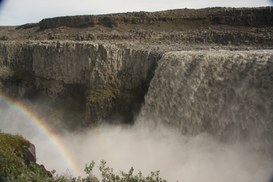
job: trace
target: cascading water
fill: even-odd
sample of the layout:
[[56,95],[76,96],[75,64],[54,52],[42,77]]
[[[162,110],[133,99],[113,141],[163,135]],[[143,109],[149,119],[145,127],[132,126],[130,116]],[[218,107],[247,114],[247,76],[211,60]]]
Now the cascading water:
[[232,140],[249,139],[253,142],[263,141],[272,143],[273,127],[273,50],[262,50],[260,51],[183,51],[166,53],[159,62],[155,75],[151,82],[148,93],[145,98],[145,103],[141,113],[141,122],[152,121],[153,124],[163,123],[174,127],[178,129],[183,133],[193,135],[205,132],[224,139]]

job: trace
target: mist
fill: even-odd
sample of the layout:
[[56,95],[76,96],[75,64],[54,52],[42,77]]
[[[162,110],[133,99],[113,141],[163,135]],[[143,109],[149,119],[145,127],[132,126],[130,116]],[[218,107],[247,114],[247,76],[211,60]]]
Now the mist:
[[[265,182],[269,181],[272,174],[273,164],[272,156],[256,149],[254,144],[250,141],[228,143],[224,143],[209,135],[204,133],[196,136],[185,136],[173,129],[163,126],[159,126],[151,128],[144,125],[139,126],[117,125],[101,125],[95,128],[77,132],[62,131],[59,136],[75,163],[82,173],[78,174],[73,174],[64,157],[41,130],[37,126],[30,122],[28,117],[24,113],[20,112],[15,108],[0,101],[0,127],[2,131],[21,135],[35,144],[36,148],[37,163],[42,164],[49,170],[56,169],[58,174],[63,174],[84,175],[83,169],[86,164],[94,160],[97,167],[102,159],[107,161],[107,165],[112,168],[117,174],[120,170],[127,171],[133,166],[136,172],[141,171],[146,175],[151,171],[160,170],[160,176],[169,181],[198,182],[200,181],[209,182],[258,182],[256,181]],[[138,118],[144,121],[145,118]]]
[[[87,161],[95,160],[97,162],[103,159],[107,161],[109,166],[113,167],[116,170],[128,170],[132,165],[137,171],[140,170],[147,174],[150,171],[160,170],[162,177],[170,181],[189,181],[196,182],[200,181],[211,182],[217,182],[221,181],[226,182],[231,181],[238,182],[249,181],[247,182],[267,181],[272,171],[272,161],[261,153],[253,149],[251,145],[238,143],[229,145],[218,142],[208,135],[203,134],[193,137],[183,136],[174,130],[158,126],[152,130],[139,127],[124,128],[120,126],[100,126],[95,130],[91,130],[82,135],[72,136],[67,135],[64,139],[71,143],[74,150],[77,161],[82,165]],[[84,155],[84,159],[80,158]]]

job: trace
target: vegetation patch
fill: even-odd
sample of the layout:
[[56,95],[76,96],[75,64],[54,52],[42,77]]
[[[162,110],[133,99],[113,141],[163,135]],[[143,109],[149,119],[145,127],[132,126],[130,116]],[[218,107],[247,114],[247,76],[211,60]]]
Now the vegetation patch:
[[113,169],[107,166],[105,161],[101,161],[100,165],[98,167],[100,172],[100,176],[96,176],[92,173],[95,166],[95,162],[93,160],[90,164],[86,165],[84,172],[86,173],[86,177],[74,177],[63,175],[56,175],[54,170],[50,173],[43,167],[35,163],[32,163],[28,165],[25,162],[25,152],[26,148],[32,144],[20,136],[16,135],[7,134],[0,132],[0,181],[7,182],[24,182],[28,181],[39,182],[41,181],[46,182],[165,182],[167,181],[159,177],[159,171],[151,172],[149,175],[145,176],[139,171],[136,175],[132,167],[128,172],[120,171],[117,175]]
[[120,93],[120,90],[116,87],[112,85],[102,85],[104,86],[100,86],[90,89],[87,94],[87,101],[91,103],[99,103],[107,101],[109,101],[116,98]]
[[13,70],[8,67],[2,66],[4,67],[0,67],[0,80],[7,80],[14,76],[15,73],[14,70]]
[[49,179],[51,175],[42,167],[33,162],[27,161],[27,148],[29,148],[31,144],[26,140],[23,137],[16,135],[7,134],[0,132],[0,181],[8,181],[6,182],[13,181],[32,181],[34,175],[36,179],[39,180]]
[[106,165],[106,161],[101,161],[100,165],[98,167],[100,172],[100,176],[96,176],[93,174],[93,170],[95,166],[95,162],[93,160],[90,164],[86,165],[85,169],[84,170],[86,174],[86,177],[82,178],[83,177],[69,177],[62,175],[57,175],[51,179],[54,182],[167,182],[159,176],[160,172],[158,171],[152,172],[151,171],[149,175],[145,176],[140,172],[139,171],[136,175],[134,172],[134,168],[133,167],[127,172],[122,171],[118,174],[115,173],[114,170]]

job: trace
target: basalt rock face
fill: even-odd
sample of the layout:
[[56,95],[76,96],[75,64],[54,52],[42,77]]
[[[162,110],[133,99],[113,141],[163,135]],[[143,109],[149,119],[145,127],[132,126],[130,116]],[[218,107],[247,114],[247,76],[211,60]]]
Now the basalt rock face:
[[175,127],[183,133],[193,135],[198,134],[203,132],[210,133],[223,139],[236,141],[242,139],[252,139],[251,142],[261,141],[272,144],[273,130],[273,115],[272,111],[273,107],[273,51],[266,51],[182,51],[166,53],[159,62],[154,77],[151,82],[148,93],[145,98],[145,104],[141,112],[141,117],[144,122],[148,122],[155,125],[161,123]]
[[106,119],[112,116],[117,116],[122,115],[126,122],[132,121],[134,113],[138,110],[146,92],[158,59],[160,58],[160,54],[150,51],[142,49],[131,49],[116,45],[107,44],[76,42],[26,42],[20,43],[16,42],[0,43],[1,58],[0,56],[1,74],[0,74],[4,91],[23,97],[34,99],[42,95],[47,96],[56,107],[54,112],[63,107],[67,110],[77,114],[64,118],[68,119],[72,117],[74,120],[79,117],[76,121],[81,121],[81,124],[88,124],[98,122],[102,119]]

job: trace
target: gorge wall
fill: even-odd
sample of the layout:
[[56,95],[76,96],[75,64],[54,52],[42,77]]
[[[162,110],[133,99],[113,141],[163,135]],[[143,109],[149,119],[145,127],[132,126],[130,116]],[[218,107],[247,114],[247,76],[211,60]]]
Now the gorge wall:
[[102,119],[106,119],[115,116],[126,122],[132,122],[134,115],[139,109],[144,97],[156,66],[157,61],[160,57],[159,53],[142,49],[131,49],[116,45],[106,44],[80,42],[12,42],[0,44],[0,60],[1,70],[0,74],[2,87],[6,92],[14,95],[33,100],[45,97],[49,100],[54,110],[48,111],[54,115],[58,115],[64,119],[72,122],[79,121],[81,125],[87,125],[98,122]]
[[132,123],[143,104],[142,110],[136,121],[151,125],[166,124],[176,128],[184,134],[195,134],[206,132],[225,138],[240,139],[253,137],[253,140],[262,138],[268,142],[273,135],[272,120],[273,99],[272,95],[273,89],[273,52],[269,50],[232,51],[224,50],[177,51],[173,52],[152,51],[141,48],[129,48],[121,45],[66,41],[47,42],[12,42],[0,44],[1,86],[4,92],[30,100],[34,103],[46,101],[48,106],[46,115],[59,118],[69,127],[94,125],[103,121]]

